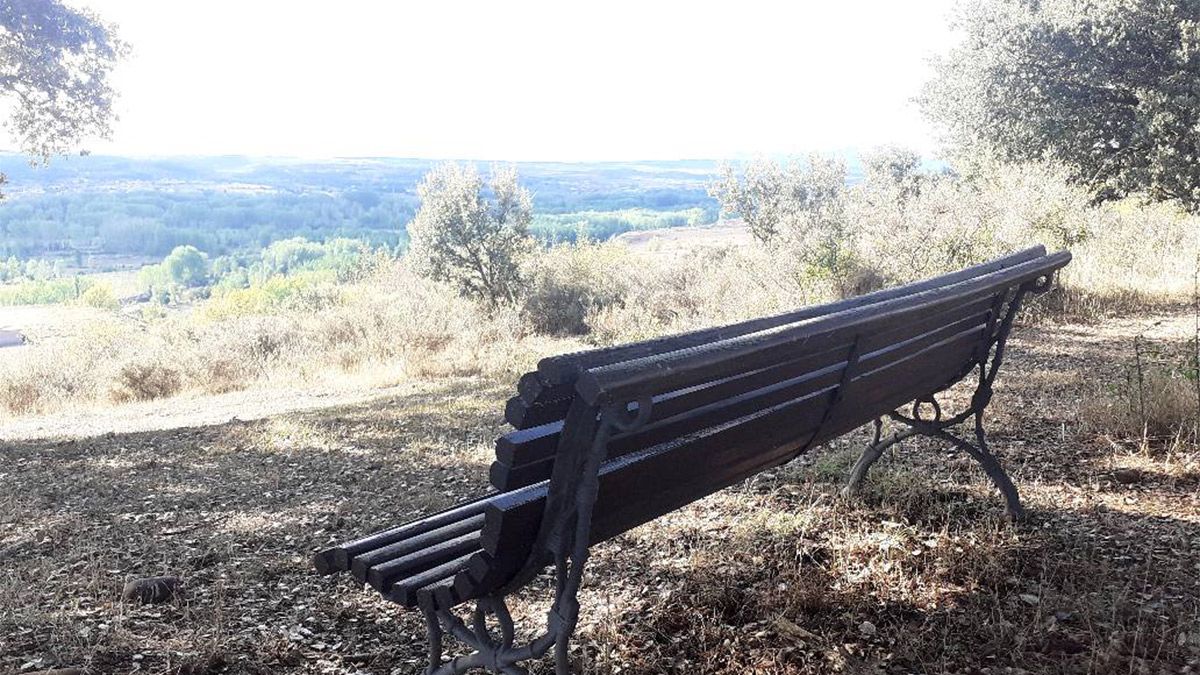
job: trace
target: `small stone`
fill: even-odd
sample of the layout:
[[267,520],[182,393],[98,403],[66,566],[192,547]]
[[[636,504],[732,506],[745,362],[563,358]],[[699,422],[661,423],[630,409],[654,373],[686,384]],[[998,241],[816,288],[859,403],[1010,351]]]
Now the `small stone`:
[[876,626],[872,623],[868,621],[865,621],[859,625],[859,632],[866,636],[872,636],[876,634],[877,630]]
[[1027,604],[1031,605],[1035,605],[1039,604],[1040,599],[1037,595],[1031,594],[1019,594],[1019,599]]
[[1129,468],[1119,468],[1113,472],[1113,476],[1116,481],[1123,484],[1132,484],[1140,482],[1142,477],[1140,470]]
[[182,587],[182,581],[179,577],[171,576],[163,576],[132,580],[125,584],[122,594],[122,600],[129,602],[137,602],[155,604],[167,602],[174,598]]

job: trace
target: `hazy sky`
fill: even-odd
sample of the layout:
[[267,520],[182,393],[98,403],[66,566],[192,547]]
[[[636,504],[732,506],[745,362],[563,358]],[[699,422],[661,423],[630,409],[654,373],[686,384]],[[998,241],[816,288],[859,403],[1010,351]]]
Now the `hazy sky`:
[[96,152],[135,154],[245,154],[306,156],[392,156],[526,160],[717,158],[899,143],[929,152],[933,137],[911,100],[928,74],[927,59],[953,42],[946,21],[952,0],[660,2],[396,1],[392,2],[224,0],[70,0],[116,23],[134,51],[118,73],[120,119],[112,142],[90,144]]

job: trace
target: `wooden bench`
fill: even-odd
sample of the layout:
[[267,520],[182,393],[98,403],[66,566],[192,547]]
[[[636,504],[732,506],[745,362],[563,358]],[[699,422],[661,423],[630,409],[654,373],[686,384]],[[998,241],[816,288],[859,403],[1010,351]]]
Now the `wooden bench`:
[[[568,646],[579,615],[577,596],[589,547],[788,460],[874,420],[875,438],[851,472],[848,493],[856,489],[885,448],[917,433],[941,439],[975,458],[1005,497],[1010,517],[1022,515],[1017,491],[987,447],[983,421],[1007,337],[1025,295],[1048,290],[1054,273],[1070,261],[1069,252],[1050,254],[1037,247],[941,277],[777,316],[664,338],[547,358],[521,379],[504,415],[516,430],[499,437],[489,478],[496,491],[433,515],[322,551],[313,558],[319,573],[347,571],[394,602],[424,611],[429,631],[429,673],[460,673],[479,668],[498,673],[525,673],[521,663],[553,651],[557,673],[569,673]],[[518,645],[505,599],[552,565],[558,583],[545,630],[529,642]],[[976,372],[976,389],[967,409],[952,415],[943,411],[934,395]],[[472,648],[469,653],[444,663],[441,657],[445,632]],[[453,610],[469,600],[476,604],[469,624]],[[952,431],[973,418],[974,443]],[[883,437],[883,418],[900,423],[901,430]]]

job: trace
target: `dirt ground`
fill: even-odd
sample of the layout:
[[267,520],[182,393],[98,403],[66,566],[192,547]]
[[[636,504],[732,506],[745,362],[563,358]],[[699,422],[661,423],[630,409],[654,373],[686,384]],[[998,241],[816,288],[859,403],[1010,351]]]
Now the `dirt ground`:
[[[1018,328],[989,419],[993,445],[1020,488],[1030,517],[1016,526],[1005,523],[999,497],[967,457],[930,443],[907,443],[873,470],[864,495],[849,502],[837,494],[865,436],[862,432],[597,547],[588,569],[574,654],[579,670],[590,673],[1200,673],[1200,459],[1193,446],[1139,442],[1103,431],[1086,412],[1127,383],[1135,336],[1164,350],[1182,349],[1194,331],[1191,316],[1182,310],[1164,315]],[[448,378],[391,391],[371,400],[289,412],[276,401],[259,416],[254,400],[212,419],[196,418],[196,400],[175,416],[167,406],[118,414],[139,416],[104,431],[95,418],[78,428],[70,417],[0,426],[0,673],[73,667],[94,673],[418,673],[423,668],[423,621],[342,578],[319,578],[308,564],[311,553],[334,542],[394,524],[484,490],[488,463],[511,384]],[[167,604],[141,605],[120,600],[125,581],[157,574],[183,577],[183,593]],[[517,621],[532,631],[544,612],[546,596],[534,587],[514,604]]]

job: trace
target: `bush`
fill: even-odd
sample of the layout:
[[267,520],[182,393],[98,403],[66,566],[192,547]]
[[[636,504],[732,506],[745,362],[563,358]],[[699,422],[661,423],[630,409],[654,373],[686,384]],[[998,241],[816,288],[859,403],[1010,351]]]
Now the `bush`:
[[106,284],[95,284],[87,289],[79,298],[79,303],[85,306],[100,309],[114,310],[119,308],[119,304],[110,286]]
[[[1084,427],[1095,433],[1107,434],[1117,439],[1160,445],[1191,437],[1200,427],[1200,392],[1197,388],[1197,379],[1200,375],[1200,364],[1196,363],[1195,344],[1187,344],[1182,352],[1173,346],[1149,343],[1139,339],[1135,346],[1136,353],[1125,366],[1126,375],[1123,382],[1112,383],[1088,399],[1080,409]],[[1200,443],[1200,438],[1191,438],[1191,443]]]
[[87,277],[78,276],[76,277],[29,281],[14,284],[0,285],[0,306],[44,304],[60,304],[79,298],[94,282]]
[[173,396],[182,389],[183,380],[179,370],[159,362],[145,362],[141,363],[129,363],[120,368],[110,394],[113,400],[119,402],[152,400]]
[[622,246],[615,244],[599,244],[586,242],[578,245],[557,245],[535,258],[528,273],[529,287],[523,299],[521,313],[530,328],[536,332],[548,335],[583,335],[592,331],[587,320],[596,313],[622,304],[628,292],[629,277],[628,254]]

